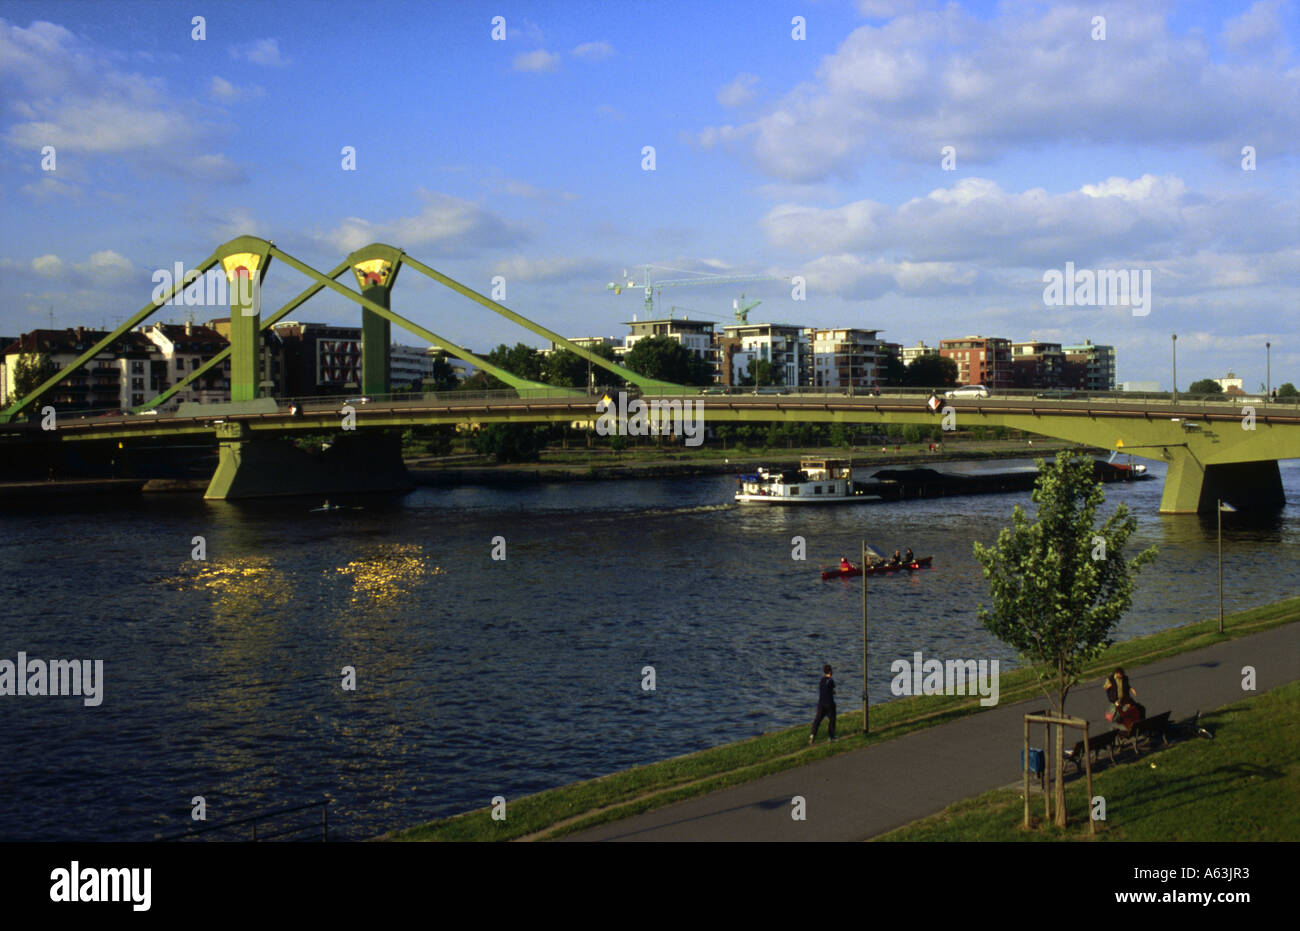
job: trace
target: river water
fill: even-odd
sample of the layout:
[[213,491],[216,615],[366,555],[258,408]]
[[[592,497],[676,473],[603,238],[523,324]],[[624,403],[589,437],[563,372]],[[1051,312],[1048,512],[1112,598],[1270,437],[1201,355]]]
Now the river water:
[[[843,709],[857,705],[860,675],[860,580],[821,582],[817,567],[856,557],[863,537],[879,548],[934,556],[933,571],[870,580],[871,701],[888,700],[891,660],[912,657],[1014,659],[978,625],[974,607],[988,595],[971,542],[991,542],[1029,493],[815,508],[736,508],[729,503],[735,480],[721,477],[421,489],[404,497],[339,500],[360,509],[311,512],[320,501],[206,502],[191,496],[148,496],[109,503],[33,504],[0,512],[0,658],[103,659],[103,704],[90,708],[76,697],[0,696],[0,840],[145,840],[189,829],[192,797],[205,797],[209,824],[328,796],[332,837],[362,838],[452,813],[810,720],[822,663],[835,665]],[[1130,552],[1155,544],[1161,553],[1141,576],[1120,637],[1157,630],[1217,612],[1215,518],[1157,514],[1164,467],[1153,463],[1151,481],[1108,487],[1104,513],[1126,502],[1140,521]],[[1300,546],[1300,462],[1282,463],[1289,510],[1263,520],[1224,515],[1225,603],[1229,612],[1294,595]],[[806,539],[807,561],[791,559],[794,536]],[[206,561],[191,559],[196,535],[205,538]],[[641,689],[645,666],[654,666],[656,690]],[[356,688],[343,689],[343,667],[355,669]],[[505,560],[491,558],[497,537],[504,538]]]

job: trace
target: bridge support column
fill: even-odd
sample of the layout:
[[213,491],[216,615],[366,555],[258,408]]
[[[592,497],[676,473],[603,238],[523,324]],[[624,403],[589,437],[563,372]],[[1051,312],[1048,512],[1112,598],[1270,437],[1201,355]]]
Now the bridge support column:
[[1186,450],[1169,449],[1169,466],[1162,495],[1161,513],[1214,513],[1217,499],[1221,499],[1239,510],[1279,510],[1284,507],[1285,499],[1277,460],[1202,465]]
[[[361,393],[368,396],[387,394],[391,391],[391,321],[368,308],[362,308],[362,360]],[[390,308],[391,291],[401,265],[402,251],[380,244],[372,244],[350,255],[348,259],[363,296],[385,308]]]
[[204,495],[205,499],[226,500],[263,497],[411,491],[414,485],[401,457],[401,442],[399,436],[349,433],[336,436],[329,449],[317,454],[296,447],[288,439],[252,438],[244,422],[218,424],[219,459],[217,468]]
[[260,322],[260,290],[269,262],[269,244],[254,237],[240,237],[219,247],[217,254],[227,278],[230,304],[231,382],[231,402],[254,401],[259,395],[261,349]]

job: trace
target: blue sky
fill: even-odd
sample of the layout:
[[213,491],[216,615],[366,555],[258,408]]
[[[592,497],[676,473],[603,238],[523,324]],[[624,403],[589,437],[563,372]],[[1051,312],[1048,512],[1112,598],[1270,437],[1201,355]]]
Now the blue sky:
[[[665,288],[660,307],[724,318],[739,293],[765,301],[750,319],[875,328],[902,344],[973,334],[1117,345],[1120,379],[1168,381],[1169,333],[1178,332],[1180,383],[1233,370],[1252,388],[1264,381],[1264,341],[1271,341],[1273,382],[1300,381],[1300,208],[1297,198],[1300,91],[1296,3],[942,4],[880,0],[789,3],[391,3],[372,8],[332,3],[7,3],[0,8],[0,265],[11,284],[0,304],[0,335],[48,325],[51,305],[57,326],[119,322],[148,301],[155,269],[199,262],[219,243],[248,232],[324,270],[369,241],[387,241],[484,293],[503,275],[507,305],[567,335],[616,335],[641,307],[640,292],[608,293],[605,283],[645,262],[694,273],[803,275],[808,295],[799,303],[781,282]],[[393,308],[474,350],[533,337],[406,270],[398,280]],[[1136,317],[1128,307],[1046,307],[1042,275],[1065,266],[1152,270],[1152,312]],[[296,317],[340,322],[357,319],[345,300],[316,297]],[[280,304],[306,285],[296,272],[272,265],[266,302]],[[356,171],[342,170],[342,147],[356,147]],[[1242,147],[1256,148],[1256,170],[1242,170]],[[506,40],[492,40],[493,16],[505,17]],[[205,39],[192,39],[192,16],[205,17]],[[642,170],[645,145],[655,146],[655,171]],[[41,169],[45,145],[56,150],[55,170]],[[942,168],[943,146],[955,147],[955,170]],[[804,17],[806,39],[793,39],[792,17]],[[1105,16],[1106,39],[1093,39],[1095,16]],[[165,308],[160,319],[184,319],[186,308]],[[223,314],[196,306],[196,320]]]

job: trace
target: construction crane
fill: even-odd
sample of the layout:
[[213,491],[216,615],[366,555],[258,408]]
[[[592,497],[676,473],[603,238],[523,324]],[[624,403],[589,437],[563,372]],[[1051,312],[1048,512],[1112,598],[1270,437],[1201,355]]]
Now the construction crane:
[[[616,294],[621,294],[623,290],[641,287],[644,291],[644,306],[647,319],[654,319],[654,291],[666,287],[725,284],[775,280],[788,280],[788,276],[755,275],[723,276],[712,275],[681,279],[652,280],[650,268],[664,268],[671,271],[677,270],[662,266],[645,265],[643,275],[643,282],[639,285],[624,271],[621,281],[608,283],[607,288]],[[758,303],[756,302],[745,309],[745,313]],[[735,305],[738,311],[738,319],[745,319],[739,316],[739,305]]]
[[743,292],[738,300],[733,300],[733,309],[736,320],[742,324],[748,322],[748,312],[761,304],[762,300],[756,300],[745,304],[745,296]]

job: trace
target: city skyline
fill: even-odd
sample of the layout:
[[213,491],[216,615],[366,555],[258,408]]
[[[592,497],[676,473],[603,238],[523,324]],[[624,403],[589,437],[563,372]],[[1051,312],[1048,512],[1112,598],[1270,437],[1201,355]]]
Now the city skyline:
[[[323,269],[370,240],[390,242],[485,294],[503,278],[506,305],[566,336],[618,335],[641,307],[641,289],[606,290],[625,271],[639,282],[643,263],[665,266],[659,278],[700,274],[802,276],[807,299],[795,302],[785,281],[664,289],[655,310],[728,322],[733,298],[763,299],[750,320],[871,329],[902,346],[973,334],[1066,343],[1087,339],[1117,347],[1121,381],[1169,381],[1172,332],[1178,334],[1179,385],[1236,371],[1250,392],[1267,379],[1265,342],[1271,342],[1272,386],[1300,377],[1300,225],[1292,141],[1300,128],[1295,5],[1281,2],[1157,5],[924,4],[865,1],[792,8],[722,3],[701,11],[628,4],[596,13],[541,4],[519,13],[472,4],[443,9],[398,3],[360,32],[315,4],[214,3],[208,11],[144,4],[9,3],[0,25],[5,215],[0,266],[17,285],[0,307],[0,334],[49,327],[115,325],[149,301],[156,270],[197,263],[222,241],[250,232]],[[409,274],[394,289],[394,308],[474,351],[536,338]],[[1149,273],[1149,307],[1047,305],[1045,277],[1069,268]],[[305,306],[303,318],[356,325],[357,314],[325,295]],[[266,298],[278,306],[304,286],[303,277],[273,263]],[[222,317],[222,307],[164,308],[157,321]]]

